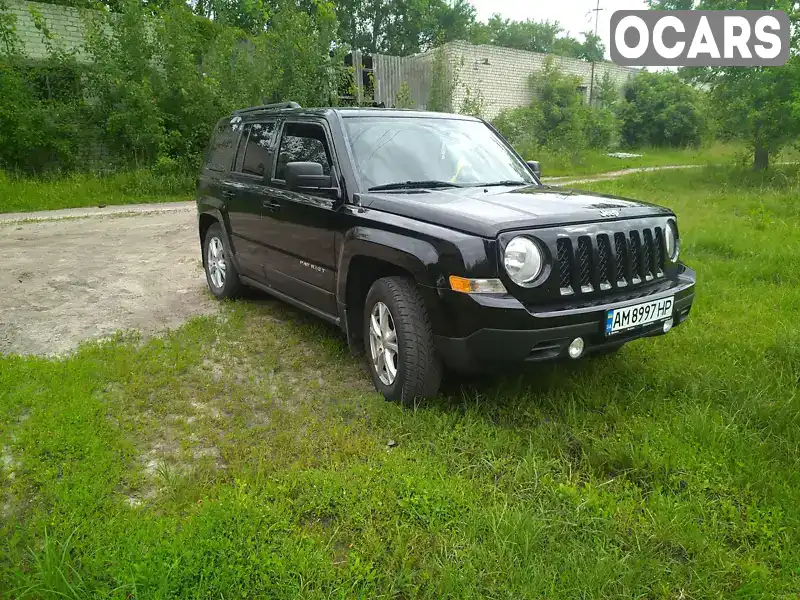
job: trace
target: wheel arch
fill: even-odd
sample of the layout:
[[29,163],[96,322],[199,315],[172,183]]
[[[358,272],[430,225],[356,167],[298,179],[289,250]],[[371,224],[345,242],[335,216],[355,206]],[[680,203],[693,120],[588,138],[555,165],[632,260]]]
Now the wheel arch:
[[[433,246],[419,240],[410,240],[404,236],[397,236],[394,241],[400,241],[400,244],[390,246],[376,241],[362,239],[354,240],[345,243],[340,261],[339,278],[337,285],[337,300],[349,346],[354,356],[363,352],[363,312],[367,295],[374,282],[381,278],[394,276],[411,278],[417,285],[422,295],[431,320],[435,323],[438,316],[438,296],[436,290],[437,282],[430,269],[438,263],[438,254]],[[391,238],[384,235],[384,241]]]
[[209,228],[216,223],[220,225],[225,246],[229,249],[230,254],[230,258],[233,262],[235,267],[239,270],[239,266],[234,245],[229,234],[228,224],[222,213],[218,208],[211,206],[206,206],[198,214],[198,232],[203,264],[205,264],[205,256],[203,256],[203,249],[205,238]]

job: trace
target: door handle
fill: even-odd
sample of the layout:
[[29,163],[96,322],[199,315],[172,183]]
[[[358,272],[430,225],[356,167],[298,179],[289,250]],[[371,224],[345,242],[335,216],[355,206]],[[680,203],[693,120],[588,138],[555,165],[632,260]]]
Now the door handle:
[[223,189],[222,194],[225,198],[232,198],[235,196],[235,192],[230,190],[224,190]]
[[268,200],[264,200],[262,203],[262,207],[266,210],[270,212],[276,212],[280,210],[281,206],[279,203],[272,201]]

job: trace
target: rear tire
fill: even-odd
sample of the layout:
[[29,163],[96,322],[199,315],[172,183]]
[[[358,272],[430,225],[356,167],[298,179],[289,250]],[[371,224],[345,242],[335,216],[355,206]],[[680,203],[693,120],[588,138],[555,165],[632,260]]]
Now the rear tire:
[[213,295],[220,299],[236,297],[240,291],[242,286],[236,269],[231,259],[232,253],[226,243],[220,223],[215,223],[208,228],[203,241],[203,263],[209,289]]
[[442,375],[442,364],[436,352],[432,329],[423,299],[413,280],[402,277],[387,277],[376,281],[368,292],[365,304],[363,323],[365,350],[369,370],[375,387],[387,400],[395,401],[407,406],[412,405],[417,401],[437,394],[441,383]]

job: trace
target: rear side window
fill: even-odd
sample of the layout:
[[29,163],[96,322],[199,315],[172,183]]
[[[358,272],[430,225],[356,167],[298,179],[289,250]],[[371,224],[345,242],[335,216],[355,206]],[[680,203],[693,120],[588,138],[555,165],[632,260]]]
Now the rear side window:
[[254,123],[246,125],[239,146],[236,164],[236,170],[245,174],[263,177],[270,174],[273,154],[273,136],[275,128],[275,122],[264,122],[262,123]]
[[321,126],[315,124],[297,123],[287,123],[285,127],[281,142],[277,170],[274,178],[281,180],[285,180],[285,167],[288,162],[316,162],[322,164],[324,175],[329,175],[331,171],[331,161],[324,130]]
[[211,141],[206,152],[205,163],[204,168],[211,171],[224,172],[229,169],[236,149],[236,145],[239,135],[239,127],[237,123],[232,122],[229,117],[218,122],[212,135]]

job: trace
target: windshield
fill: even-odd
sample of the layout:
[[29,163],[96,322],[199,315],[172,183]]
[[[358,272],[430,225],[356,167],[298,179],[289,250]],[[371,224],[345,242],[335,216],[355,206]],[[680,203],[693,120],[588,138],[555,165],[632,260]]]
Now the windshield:
[[458,186],[537,183],[524,164],[507,148],[499,137],[482,122],[456,119],[430,118],[348,117],[343,120],[363,187],[369,189],[390,187],[394,184],[421,182],[435,186],[449,183]]

